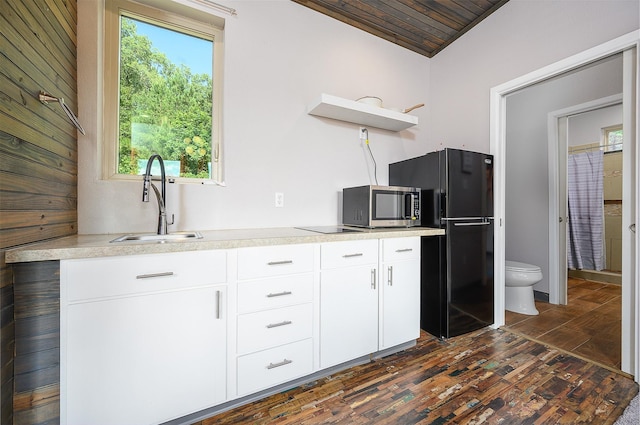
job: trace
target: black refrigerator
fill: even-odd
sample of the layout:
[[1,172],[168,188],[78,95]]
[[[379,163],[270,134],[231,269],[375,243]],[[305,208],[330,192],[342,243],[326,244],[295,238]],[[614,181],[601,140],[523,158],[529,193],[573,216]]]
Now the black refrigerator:
[[423,237],[421,247],[421,328],[439,338],[451,338],[489,325],[494,322],[493,217],[493,159],[491,155],[455,149],[446,149],[389,165],[389,185],[421,187],[421,222],[423,227],[445,228],[445,236]]

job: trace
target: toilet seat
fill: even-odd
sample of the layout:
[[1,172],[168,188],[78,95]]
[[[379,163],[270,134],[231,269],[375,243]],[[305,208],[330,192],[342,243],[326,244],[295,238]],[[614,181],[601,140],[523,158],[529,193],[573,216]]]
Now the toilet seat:
[[541,267],[521,262],[507,260],[505,263],[505,269],[509,271],[521,273],[541,273]]

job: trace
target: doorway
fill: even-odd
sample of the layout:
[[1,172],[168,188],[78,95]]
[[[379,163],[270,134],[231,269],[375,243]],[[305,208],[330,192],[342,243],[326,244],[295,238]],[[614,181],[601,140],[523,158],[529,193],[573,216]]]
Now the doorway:
[[[526,316],[506,311],[505,323],[511,330],[562,349],[611,369],[621,370],[621,286],[592,280],[567,277],[567,263],[579,268],[603,269],[605,260],[604,216],[604,153],[599,148],[602,143],[602,129],[622,122],[622,94],[617,94],[547,113],[549,141],[538,148],[549,152],[549,173],[558,177],[549,179],[550,209],[549,220],[554,219],[549,228],[558,227],[563,238],[548,238],[550,257],[558,255],[558,278],[549,273],[549,286],[561,294],[554,296],[554,303],[537,302],[539,316]],[[583,187],[569,196],[568,183],[576,171],[571,169],[572,163],[585,166],[587,174],[577,179],[583,183],[592,184],[597,187]],[[604,66],[599,70],[607,74],[617,74],[618,85],[612,84],[613,91],[622,87],[622,58],[618,55],[615,66]],[[600,79],[597,65],[584,75],[578,70],[559,84],[571,85],[576,77],[589,82],[590,78]],[[584,209],[572,219],[581,225],[571,230],[567,206],[570,202],[578,205]],[[568,256],[567,246],[571,246],[571,238],[576,231],[596,233],[579,235],[580,251]],[[569,101],[572,94],[553,86],[552,94],[557,94],[557,102]],[[533,95],[524,93],[524,104],[530,104]],[[549,93],[542,84],[538,89],[546,99]],[[619,190],[609,198],[622,199]],[[528,120],[533,120],[535,113],[531,107]],[[507,145],[514,132],[507,130]],[[608,146],[609,152],[618,146]],[[552,210],[557,206],[563,213]],[[620,151],[611,153],[619,157]],[[558,202],[550,202],[557,196]],[[608,161],[612,155],[607,153]],[[507,227],[507,233],[513,230]]]
[[[548,238],[550,264],[557,268],[557,276],[549,272],[552,303],[536,303],[541,315],[532,317],[506,312],[506,324],[513,330],[612,368],[621,370],[621,274],[587,270],[613,268],[621,271],[621,221],[622,177],[621,168],[622,143],[618,141],[605,142],[603,130],[619,125],[623,118],[622,94],[616,94],[548,113],[549,191],[549,227],[557,236]],[[578,180],[579,186],[570,190],[572,180]],[[621,65],[616,73],[622,85]],[[573,268],[567,276],[568,266]],[[571,203],[574,209],[566,208]],[[611,283],[617,279],[617,285]]]
[[[624,96],[620,93],[614,95],[553,111],[548,114],[549,211],[549,275],[551,276],[549,288],[549,301],[554,304],[567,304],[567,282],[568,274],[567,241],[569,217],[568,205],[567,174],[568,152],[573,140],[580,140],[592,137],[598,137],[596,128],[604,122],[611,122],[612,119],[621,121],[623,111],[622,104]],[[596,122],[585,129],[570,125],[571,117],[583,117]],[[621,266],[616,283],[621,284]],[[599,111],[608,111],[604,114],[591,115]],[[622,200],[622,193],[614,195]],[[574,136],[574,132],[580,133]]]
[[[491,90],[491,152],[496,159],[495,179],[496,191],[495,203],[496,219],[496,252],[495,269],[497,290],[495,296],[495,314],[497,326],[503,325],[505,320],[504,303],[504,266],[506,251],[510,256],[519,251],[510,249],[505,242],[510,220],[521,218],[516,214],[506,214],[507,170],[509,165],[507,135],[508,120],[507,99],[522,90],[544,82],[555,80],[559,77],[624,51],[623,92],[625,108],[624,117],[625,128],[629,130],[624,142],[630,147],[629,156],[633,161],[627,170],[635,170],[638,162],[635,146],[638,116],[635,109],[638,60],[636,52],[640,33],[636,31],[506,83]],[[627,276],[628,284],[622,287],[623,316],[622,321],[622,370],[631,374],[638,380],[636,368],[640,361],[636,331],[640,326],[638,315],[638,279],[635,266],[638,241],[632,233],[637,216],[635,193],[630,193],[629,212],[623,226],[625,230],[623,250],[626,257],[623,276]],[[537,225],[526,224],[519,236],[530,242],[529,249],[523,248],[521,253],[538,255],[531,263],[540,262],[548,270],[549,257],[540,256],[540,251],[549,251],[545,248],[537,250],[530,248],[542,239],[548,247],[548,238],[551,233],[548,199],[549,189],[539,190],[541,182],[548,185],[549,175],[538,167],[536,173],[528,174],[531,188],[521,194],[519,199],[535,203],[523,214]],[[529,160],[541,154],[534,149],[540,147],[540,137],[535,145],[526,146]],[[634,190],[637,185],[637,175],[627,173],[627,190]],[[525,127],[521,135],[527,135],[529,128]],[[546,286],[552,282],[547,277]],[[541,221],[539,216],[547,217]],[[546,148],[542,153],[546,157]],[[557,214],[553,219],[557,222]],[[546,134],[542,139],[547,140]]]

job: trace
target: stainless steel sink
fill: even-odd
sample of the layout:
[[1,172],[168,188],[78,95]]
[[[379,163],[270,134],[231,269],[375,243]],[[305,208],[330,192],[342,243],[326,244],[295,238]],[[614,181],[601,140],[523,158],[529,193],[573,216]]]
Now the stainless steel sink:
[[172,233],[163,235],[155,234],[130,234],[119,237],[110,241],[111,242],[143,241],[151,241],[162,242],[178,240],[197,239],[203,238],[202,234],[198,232],[176,232]]

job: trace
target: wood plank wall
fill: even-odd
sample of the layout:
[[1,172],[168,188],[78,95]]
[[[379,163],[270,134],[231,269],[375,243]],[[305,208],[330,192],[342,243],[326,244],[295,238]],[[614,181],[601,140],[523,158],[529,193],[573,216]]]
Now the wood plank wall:
[[13,416],[13,423],[17,425],[28,424],[46,424],[59,423],[60,409],[60,294],[59,260],[45,262],[16,264],[13,268],[14,277],[15,319],[15,342]]
[[[54,354],[54,346],[29,345],[33,336],[44,335],[47,342],[57,331],[51,328],[50,297],[56,291],[55,267],[46,262],[13,268],[4,262],[4,250],[11,247],[77,233],[77,133],[58,103],[42,104],[37,97],[41,90],[62,98],[73,111],[77,111],[77,0],[0,0],[0,297],[0,423],[55,423],[60,412],[51,376],[59,373],[59,360]],[[14,305],[14,298],[21,301],[27,309]],[[37,309],[32,300],[44,301]],[[24,283],[14,283],[21,275]]]
[[12,268],[6,266],[4,259],[4,253],[0,251],[0,424],[12,424],[13,398],[13,364],[15,341],[14,312],[14,305]]

